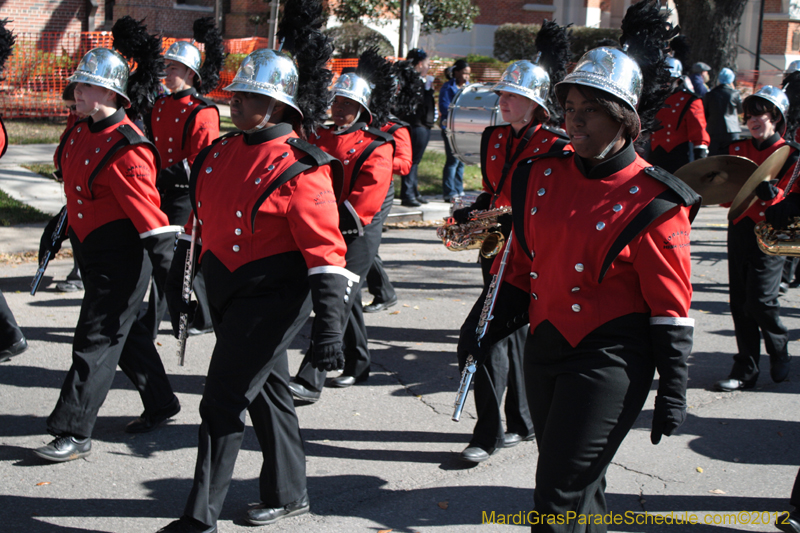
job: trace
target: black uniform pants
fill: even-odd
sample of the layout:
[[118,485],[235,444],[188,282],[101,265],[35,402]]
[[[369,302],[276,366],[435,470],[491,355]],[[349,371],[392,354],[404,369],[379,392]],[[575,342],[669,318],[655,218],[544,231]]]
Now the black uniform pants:
[[419,126],[409,126],[412,149],[412,165],[408,175],[401,176],[401,201],[407,201],[413,200],[420,196],[418,188],[418,166],[423,156],[431,136],[431,129],[421,125]]
[[660,167],[672,173],[693,160],[693,156],[691,143],[687,142],[676,146],[668,152],[660,146],[650,152],[647,161],[652,164]]
[[[592,332],[575,347],[571,346],[551,323],[545,321],[528,337],[525,348],[525,378],[539,452],[533,505],[541,522],[542,515],[565,515],[569,512],[598,515],[607,513],[604,490],[607,467],[638,416],[648,395],[655,371],[649,344],[649,317],[637,314],[625,316],[611,321]],[[532,524],[531,531],[538,532],[602,533],[608,529],[606,525],[580,525],[573,521],[568,524]]]
[[[371,358],[368,347],[368,340],[361,299],[361,290],[378,250],[381,238],[383,224],[391,208],[391,203],[384,203],[381,209],[364,229],[363,236],[354,238],[346,237],[347,249],[345,257],[348,271],[360,276],[359,283],[354,285],[349,296],[350,309],[343,336],[343,349],[345,360],[343,375],[365,378],[369,375]],[[305,387],[318,392],[323,388],[327,372],[315,369],[311,364],[311,355],[309,350],[302,362],[296,378]]]
[[[524,438],[533,433],[533,425],[527,399],[523,366],[524,349],[528,328],[520,327],[510,335],[492,345],[483,364],[479,366],[473,380],[477,419],[469,445],[479,447],[490,453],[503,447],[505,431],[502,418],[505,413],[507,432],[519,434]],[[465,321],[461,329],[457,351],[459,368],[463,370],[468,354],[466,336],[475,334],[480,313],[475,311],[482,308],[482,304],[475,307]],[[492,263],[498,256],[489,259],[480,257],[484,283],[487,287],[491,282],[492,276],[490,272]],[[505,406],[501,403],[505,393]]]
[[[182,227],[189,221],[192,211],[188,188],[184,189],[175,188],[161,194],[161,209],[168,217],[170,225],[178,225]],[[198,304],[192,323],[188,326],[202,331],[211,329],[212,325],[208,309],[208,301],[205,289],[205,282],[202,271],[197,271],[193,277],[192,286],[194,297]],[[155,283],[151,283],[148,307],[142,319],[152,333],[153,338],[157,337],[159,327],[168,308],[165,295],[160,292]],[[185,261],[185,257],[180,257],[178,261]]]
[[738,352],[734,357],[734,363],[730,378],[746,381],[756,378],[759,372],[760,350],[760,339],[763,335],[766,350],[770,357],[784,358],[788,356],[788,331],[780,319],[779,290],[785,258],[781,256],[772,256],[764,254],[758,247],[754,231],[755,224],[748,217],[736,224],[728,227],[728,261],[730,306],[735,330]]
[[22,339],[23,335],[7,302],[1,291],[0,294],[0,350],[6,349]]
[[[366,277],[366,282],[369,293],[373,295],[376,302],[388,302],[396,297],[396,293],[383,266],[380,256],[376,253],[373,263]],[[382,203],[381,211],[387,210],[387,216],[392,206],[394,198],[394,187],[390,186],[383,204]]]
[[310,315],[312,306],[309,294],[306,265],[300,253],[287,253],[252,262],[232,273],[210,251],[203,256],[202,268],[206,275],[211,314],[217,339],[209,367],[200,407],[199,445],[193,485],[183,514],[208,525],[215,525],[219,516],[232,478],[235,462],[244,437],[246,411],[248,411],[262,451],[263,463],[259,478],[260,499],[268,507],[280,507],[299,499],[306,490],[305,456],[297,418],[290,390],[287,349]]
[[56,406],[47,421],[48,432],[54,435],[72,435],[78,437],[90,437],[100,408],[110,388],[118,365],[138,390],[146,412],[156,411],[171,402],[174,396],[160,357],[147,328],[136,318],[147,289],[152,268],[137,232],[130,220],[119,220],[96,229],[81,243],[71,230],[70,235],[74,253],[81,271],[85,291],[73,342],[72,365],[67,374]]

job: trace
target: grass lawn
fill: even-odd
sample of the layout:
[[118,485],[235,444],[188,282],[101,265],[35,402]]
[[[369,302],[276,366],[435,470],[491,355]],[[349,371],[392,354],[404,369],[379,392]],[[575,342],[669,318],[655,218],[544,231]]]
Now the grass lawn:
[[23,164],[21,166],[44,177],[54,179],[51,173],[55,172],[55,166],[52,164]]
[[5,120],[4,124],[8,133],[9,139],[9,144],[47,144],[58,143],[66,125],[66,117],[62,118],[44,119],[23,119]]
[[20,224],[25,224],[43,222],[48,222],[52,217],[32,207],[22,203],[10,197],[0,189],[0,226],[12,226]]
[[[444,166],[446,157],[444,153],[428,150],[424,154],[418,170],[419,188],[420,194],[425,195],[442,196],[442,170]],[[465,191],[471,190],[478,191],[482,190],[482,177],[480,167],[476,165],[471,166],[465,166],[464,172],[463,183]],[[399,199],[401,178],[396,177],[394,182],[395,188],[395,195]]]

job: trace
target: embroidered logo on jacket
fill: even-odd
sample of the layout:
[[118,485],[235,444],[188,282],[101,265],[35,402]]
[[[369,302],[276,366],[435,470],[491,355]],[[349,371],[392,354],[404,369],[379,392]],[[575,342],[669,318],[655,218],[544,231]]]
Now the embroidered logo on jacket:
[[663,242],[663,248],[666,250],[677,249],[686,247],[690,245],[689,231],[681,230],[673,233],[665,238]]

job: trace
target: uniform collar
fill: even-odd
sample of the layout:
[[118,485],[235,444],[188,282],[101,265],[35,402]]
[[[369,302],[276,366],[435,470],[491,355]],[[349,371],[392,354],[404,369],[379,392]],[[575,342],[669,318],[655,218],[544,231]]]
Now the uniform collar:
[[540,124],[534,119],[525,127],[516,132],[513,127],[509,126],[514,139],[519,139],[531,128],[535,128]]
[[253,133],[244,133],[244,142],[248,145],[255,145],[264,143],[290,134],[293,130],[291,124],[287,123],[280,123]]
[[757,150],[762,151],[772,146],[776,143],[781,139],[781,135],[776,131],[772,136],[766,139],[759,144],[761,145],[757,145],[755,139],[751,139],[752,144]]
[[176,100],[182,99],[187,96],[196,96],[197,94],[195,87],[190,87],[190,88],[174,93],[171,96]]
[[367,123],[362,121],[358,121],[353,123],[349,128],[341,132],[335,131],[336,125],[332,126],[334,134],[339,135],[344,135],[349,134],[367,127]]
[[89,128],[90,132],[95,133],[102,131],[123,121],[125,117],[125,112],[124,108],[120,108],[111,115],[95,123],[90,117],[89,122]]
[[600,163],[592,168],[589,167],[584,164],[584,159],[575,154],[575,163],[581,173],[586,177],[590,179],[603,179],[622,170],[635,161],[636,155],[632,141],[628,139],[623,149],[607,160]]

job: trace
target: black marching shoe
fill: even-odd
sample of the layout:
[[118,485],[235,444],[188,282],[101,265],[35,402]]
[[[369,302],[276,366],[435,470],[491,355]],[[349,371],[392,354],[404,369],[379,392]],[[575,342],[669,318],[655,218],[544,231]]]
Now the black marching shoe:
[[4,350],[0,350],[0,363],[5,362],[9,360],[13,357],[18,355],[26,351],[28,347],[28,344],[25,338],[23,337]]
[[484,461],[488,459],[492,454],[488,452],[482,448],[478,446],[471,446],[471,445],[463,450],[460,455],[459,458],[465,461],[473,463],[479,463]]
[[301,401],[313,403],[319,400],[322,392],[314,391],[295,381],[291,381],[288,386],[294,398]]
[[369,372],[365,372],[360,376],[357,377],[353,376],[342,375],[332,379],[330,385],[331,387],[340,388],[347,388],[357,383],[363,382],[367,380],[369,376]]
[[800,513],[796,510],[790,513],[786,512],[780,514],[776,519],[775,526],[780,530],[786,533],[800,533]]
[[282,507],[272,508],[266,508],[260,505],[247,511],[246,521],[254,525],[266,525],[271,524],[280,519],[304,514],[309,511],[309,500],[307,492],[297,500]]
[[207,526],[192,518],[184,516],[177,520],[172,522],[163,528],[159,529],[157,533],[165,532],[166,533],[217,533],[217,526]]
[[164,407],[153,413],[143,412],[141,416],[128,423],[125,429],[126,433],[146,433],[154,430],[168,419],[174,416],[180,412],[181,408],[178,398],[174,395],[172,401]]
[[401,202],[401,206],[408,207],[418,207],[422,204],[416,199],[411,199],[407,200],[402,200]]
[[45,446],[39,448],[33,451],[39,457],[52,462],[65,462],[81,458],[90,454],[91,450],[91,438],[79,439],[72,436],[59,436]]
[[429,203],[428,200],[427,200],[421,196],[417,196],[416,199],[420,204],[427,204]]
[[369,304],[363,307],[363,312],[368,313],[373,313],[377,312],[382,311],[397,304],[398,300],[396,295],[387,301],[380,301],[376,299],[373,299],[372,303]]
[[779,383],[785,381],[789,374],[791,357],[786,353],[785,357],[770,356],[770,374],[772,379],[775,383]]
[[504,436],[504,447],[509,448],[513,447],[523,441],[528,441],[534,439],[534,434],[532,433],[525,437],[517,433],[507,432]]
[[715,384],[715,390],[724,392],[728,392],[751,389],[756,385],[757,377],[746,381],[730,378],[718,381]]

